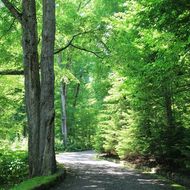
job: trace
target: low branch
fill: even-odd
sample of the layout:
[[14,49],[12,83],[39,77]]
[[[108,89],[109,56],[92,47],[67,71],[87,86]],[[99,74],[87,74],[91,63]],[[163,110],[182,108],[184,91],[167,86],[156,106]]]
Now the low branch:
[[97,57],[102,59],[102,58],[99,54],[103,52],[101,51],[94,51],[81,47],[75,45],[71,43],[71,46],[77,49],[88,52],[88,53],[92,53],[93,54]]
[[10,12],[13,16],[14,17],[21,23],[22,21],[22,15],[14,6],[9,0],[2,0],[2,1],[6,7]]
[[3,70],[5,71],[0,71],[0,75],[24,75],[24,71],[22,70]]

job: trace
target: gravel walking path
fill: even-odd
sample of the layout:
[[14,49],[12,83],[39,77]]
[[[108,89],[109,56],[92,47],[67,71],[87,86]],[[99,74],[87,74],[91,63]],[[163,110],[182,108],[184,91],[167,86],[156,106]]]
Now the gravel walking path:
[[57,156],[57,161],[64,164],[67,168],[67,172],[66,179],[57,187],[52,190],[169,190],[171,189],[167,183],[162,180],[158,179],[153,176],[148,175],[139,173],[133,170],[127,169],[122,167],[122,165],[107,161],[103,160],[97,160],[95,152],[89,151],[84,152],[62,153]]

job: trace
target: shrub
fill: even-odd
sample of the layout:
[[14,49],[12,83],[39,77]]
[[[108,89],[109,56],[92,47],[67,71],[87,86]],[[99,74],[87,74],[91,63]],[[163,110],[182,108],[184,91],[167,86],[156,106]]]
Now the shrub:
[[55,151],[59,151],[57,152],[62,151],[66,150],[65,149],[64,145],[63,144],[63,140],[58,139],[60,138],[55,138]]
[[21,181],[27,177],[28,173],[27,154],[25,151],[16,151],[6,150],[0,149],[0,184],[5,185],[9,185],[21,182]]

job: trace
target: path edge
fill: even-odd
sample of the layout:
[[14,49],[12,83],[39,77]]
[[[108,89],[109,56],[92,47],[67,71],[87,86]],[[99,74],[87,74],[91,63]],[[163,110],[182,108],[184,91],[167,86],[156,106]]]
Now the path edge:
[[[154,170],[154,168],[142,166],[136,165],[138,164],[131,163],[127,161],[118,159],[105,156],[105,154],[97,154],[97,159],[107,160],[108,161],[120,164],[124,167],[128,168],[129,169],[135,170],[138,172],[146,173],[152,175],[156,176],[159,178],[164,178],[164,180],[166,180],[174,185],[177,183],[176,185],[177,185],[182,188],[180,189],[186,190],[190,190],[190,183],[189,179],[185,176],[183,176],[177,173],[165,171],[166,170],[155,170],[152,174],[152,170]],[[174,190],[174,187],[173,188]]]

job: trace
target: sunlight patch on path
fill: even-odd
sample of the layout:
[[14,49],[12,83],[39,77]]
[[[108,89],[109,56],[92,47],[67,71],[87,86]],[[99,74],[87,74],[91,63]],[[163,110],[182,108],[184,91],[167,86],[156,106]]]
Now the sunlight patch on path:
[[96,157],[96,153],[92,151],[83,151],[85,152],[81,152],[61,153],[56,156],[56,158],[59,163],[70,164],[82,164],[104,166],[116,167],[120,167],[123,165],[115,163],[104,160],[98,160]]
[[56,156],[57,161],[64,164],[68,171],[67,177],[66,177],[65,181],[56,188],[51,190],[65,190],[63,189],[72,190],[170,190],[171,188],[162,180],[158,179],[153,176],[142,174],[133,170],[128,169],[124,168],[122,164],[110,162],[111,161],[101,160],[96,158],[96,153],[92,151],[86,151],[82,152],[61,153]]

